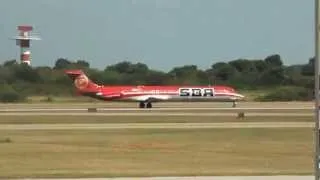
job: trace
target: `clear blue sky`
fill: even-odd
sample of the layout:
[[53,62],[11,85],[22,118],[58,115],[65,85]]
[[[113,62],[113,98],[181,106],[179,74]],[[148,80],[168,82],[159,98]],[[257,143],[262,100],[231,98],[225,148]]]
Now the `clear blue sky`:
[[57,58],[62,57],[70,59],[85,59],[94,67],[103,68],[107,65],[113,64],[123,60],[127,60],[135,62],[139,61],[145,63],[152,68],[166,71],[175,66],[194,64],[201,68],[207,68],[217,61],[227,61],[239,58],[252,58],[261,59],[271,54],[277,53],[281,55],[286,64],[306,63],[314,53],[313,44],[314,31],[313,27],[314,17],[313,0],[91,0],[1,0],[0,11],[0,62],[9,59],[18,58],[18,48],[13,41],[9,41],[9,37],[16,35],[16,26],[20,24],[30,24],[34,26],[36,32],[40,34],[43,40],[32,43],[32,65],[37,66],[47,65],[52,66]]

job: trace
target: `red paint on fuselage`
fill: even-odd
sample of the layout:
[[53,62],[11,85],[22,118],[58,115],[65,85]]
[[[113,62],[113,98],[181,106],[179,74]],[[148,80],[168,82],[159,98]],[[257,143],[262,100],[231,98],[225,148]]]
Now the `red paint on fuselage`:
[[[209,99],[232,100],[239,100],[245,97],[237,93],[232,87],[226,86],[191,86],[185,85],[151,86],[144,85],[138,86],[116,86],[102,85],[98,85],[93,82],[80,70],[69,70],[65,72],[73,81],[79,93],[83,95],[87,95],[97,99],[106,100],[124,100],[145,101],[149,101],[177,99],[205,99],[203,98]],[[198,91],[206,89],[213,92],[214,96],[182,96],[179,90],[182,88],[199,89]]]

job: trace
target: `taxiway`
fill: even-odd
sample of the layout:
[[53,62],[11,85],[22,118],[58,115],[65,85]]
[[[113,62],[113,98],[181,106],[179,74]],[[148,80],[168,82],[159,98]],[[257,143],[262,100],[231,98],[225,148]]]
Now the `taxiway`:
[[18,179],[21,180],[311,180],[315,178],[312,176],[217,176],[219,177],[211,176],[207,176],[203,177],[199,176],[194,176],[196,177],[140,177],[132,178],[134,177],[120,178],[56,178],[58,179],[54,178],[47,179],[43,178],[29,179]]
[[[96,108],[97,110],[101,112],[120,111],[139,111],[143,112],[158,111],[189,111],[210,110],[215,111],[228,110],[232,111],[231,110],[235,111],[240,110],[280,110],[278,111],[285,110],[311,110],[314,108],[310,107],[278,107],[280,108],[274,107],[258,107],[238,108],[208,107],[162,107],[149,109],[129,108],[118,108],[114,107],[112,108]],[[0,108],[0,113],[3,112],[81,112],[86,111],[91,108],[70,108],[69,107],[63,108],[52,108],[48,107],[44,108],[36,107],[29,107],[21,108],[17,107],[15,108]]]
[[111,123],[105,124],[101,123],[97,124],[5,124],[0,126],[0,130],[64,130],[87,129],[187,129],[212,128],[214,129],[219,128],[302,128],[310,128],[314,127],[314,123],[306,122],[238,122],[240,123],[232,122],[226,123]]

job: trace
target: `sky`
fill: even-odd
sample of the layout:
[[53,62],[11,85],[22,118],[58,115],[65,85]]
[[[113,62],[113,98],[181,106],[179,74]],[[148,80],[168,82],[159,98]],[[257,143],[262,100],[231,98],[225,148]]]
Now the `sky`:
[[23,24],[33,25],[35,33],[41,36],[42,41],[32,41],[32,66],[53,66],[57,58],[66,58],[72,60],[87,60],[92,67],[102,69],[109,65],[126,60],[134,63],[139,62],[147,64],[150,68],[167,71],[174,67],[195,64],[201,69],[206,69],[216,62],[235,60],[239,58],[262,59],[271,54],[280,54],[286,65],[306,63],[314,53],[314,13],[313,0],[91,0],[1,0],[0,11],[0,64],[9,59],[18,59],[19,49],[10,38],[17,34],[16,26]]

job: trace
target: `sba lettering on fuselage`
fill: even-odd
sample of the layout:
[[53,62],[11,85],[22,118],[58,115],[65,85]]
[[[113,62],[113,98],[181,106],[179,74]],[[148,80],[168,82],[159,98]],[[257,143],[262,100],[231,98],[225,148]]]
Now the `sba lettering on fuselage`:
[[212,88],[180,88],[179,91],[179,95],[183,97],[189,97],[187,96],[194,97],[213,97],[214,95],[214,89]]

